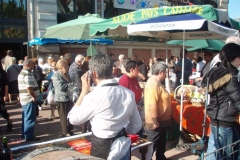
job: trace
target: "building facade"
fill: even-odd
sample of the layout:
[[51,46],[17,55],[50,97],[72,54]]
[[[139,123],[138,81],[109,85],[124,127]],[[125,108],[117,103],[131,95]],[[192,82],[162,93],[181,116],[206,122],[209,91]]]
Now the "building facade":
[[22,45],[22,43],[28,40],[28,36],[27,15],[27,0],[0,0],[0,52],[0,58],[1,58],[6,55],[6,50],[11,49],[15,50],[14,51],[14,55],[18,58],[22,57],[24,52],[26,52],[27,48],[27,47]]

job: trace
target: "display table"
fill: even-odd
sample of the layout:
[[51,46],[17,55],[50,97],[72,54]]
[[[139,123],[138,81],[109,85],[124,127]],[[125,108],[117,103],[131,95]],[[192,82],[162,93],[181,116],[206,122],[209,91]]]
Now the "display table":
[[[76,155],[75,156],[87,158],[86,155],[89,158],[95,159],[99,159],[100,158],[92,157],[87,154],[90,154],[91,142],[91,137],[92,133],[90,132],[86,133],[69,137],[61,138],[49,141],[38,143],[27,145],[11,148],[11,149],[13,153],[13,158],[16,159],[21,159],[23,160],[30,156],[35,157],[39,156],[44,157],[45,157],[47,153],[50,157],[50,152],[54,153],[62,153],[63,155],[70,152],[69,149],[71,150],[72,154]],[[153,147],[152,142],[150,142],[144,139],[141,139],[141,143],[138,143],[132,144],[131,151],[131,155],[139,159],[144,160],[150,160],[152,156]],[[54,156],[50,159],[53,160],[55,159]],[[75,147],[73,144],[75,143]],[[82,153],[80,154],[77,153]]]
[[145,142],[141,144],[134,146],[131,147],[131,155],[134,157],[138,158],[140,160],[151,160],[152,158],[153,147],[153,143],[146,140],[144,140]]
[[[191,104],[183,104],[182,123],[182,127],[190,133],[192,134],[196,134],[200,136],[202,136],[203,128],[202,126],[204,118],[204,111],[205,107],[203,106],[195,106]],[[181,105],[175,101],[173,101],[171,102],[172,114],[173,118],[179,123],[180,123],[180,113]],[[210,135],[210,126],[209,128],[210,120],[208,116],[206,119],[205,137]]]

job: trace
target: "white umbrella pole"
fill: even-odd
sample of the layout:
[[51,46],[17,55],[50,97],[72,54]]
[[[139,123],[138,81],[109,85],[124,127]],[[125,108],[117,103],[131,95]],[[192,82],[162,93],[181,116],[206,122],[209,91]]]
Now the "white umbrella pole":
[[166,55],[166,63],[168,66],[168,53],[167,42],[167,38],[165,41],[165,47],[166,53],[165,51]]
[[182,74],[181,78],[182,76],[181,81],[181,90],[182,88],[181,93],[181,100],[180,115],[180,131],[182,131],[182,120],[183,106],[184,88],[183,90],[184,78],[184,65],[185,51],[185,30],[183,30],[183,46],[182,50],[183,48],[182,59]]
[[[170,93],[170,83],[169,72],[169,68],[167,68],[165,82],[165,86],[166,90]],[[167,42],[167,38],[165,42],[166,56],[166,63],[168,66],[168,51]]]

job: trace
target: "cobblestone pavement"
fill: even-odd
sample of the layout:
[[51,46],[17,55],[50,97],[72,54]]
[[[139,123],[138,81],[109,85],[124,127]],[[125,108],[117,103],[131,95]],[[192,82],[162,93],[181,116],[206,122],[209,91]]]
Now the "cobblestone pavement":
[[[61,128],[57,111],[56,109],[55,113],[56,119],[54,120],[49,120],[48,118],[50,115],[50,110],[49,106],[47,106],[43,105],[41,111],[39,111],[39,116],[37,117],[37,121],[35,127],[35,134],[36,136],[42,138],[38,141],[32,142],[27,142],[21,139],[21,117],[22,109],[20,104],[15,101],[14,100],[13,104],[6,104],[6,107],[11,118],[13,122],[13,129],[11,132],[7,132],[6,121],[1,116],[0,121],[0,127],[1,131],[0,133],[1,137],[3,136],[7,136],[9,143],[10,148],[14,147],[18,147],[22,145],[31,144],[40,142],[44,142],[50,140],[56,139],[61,137]],[[180,151],[173,149],[171,149],[173,145],[178,141],[176,140],[174,141],[168,141],[167,144],[167,152],[165,153],[166,157],[171,159],[172,160],[179,160],[177,159],[186,160],[191,160],[196,159],[199,157],[191,155],[190,150],[186,151]],[[81,130],[80,126],[74,126],[74,128],[73,132],[76,134],[81,134]],[[132,157],[132,160],[136,160],[136,158]],[[154,156],[152,160],[155,160]]]

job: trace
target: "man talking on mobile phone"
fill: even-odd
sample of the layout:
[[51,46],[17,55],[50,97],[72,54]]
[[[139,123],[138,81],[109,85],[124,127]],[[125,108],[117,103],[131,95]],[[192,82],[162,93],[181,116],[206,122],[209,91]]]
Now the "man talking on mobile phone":
[[[130,150],[131,140],[127,136],[127,134],[134,134],[138,132],[142,126],[142,122],[135,101],[134,102],[135,97],[133,92],[119,85],[116,80],[112,79],[113,61],[108,55],[104,54],[97,54],[90,59],[89,64],[89,68],[92,73],[91,77],[88,76],[89,72],[85,73],[82,77],[82,91],[75,105],[72,109],[68,114],[69,122],[74,125],[78,125],[90,120],[92,128],[92,140],[91,155],[97,157],[110,160],[129,160],[131,155]],[[93,91],[89,93],[90,89],[90,78],[96,85]]]

